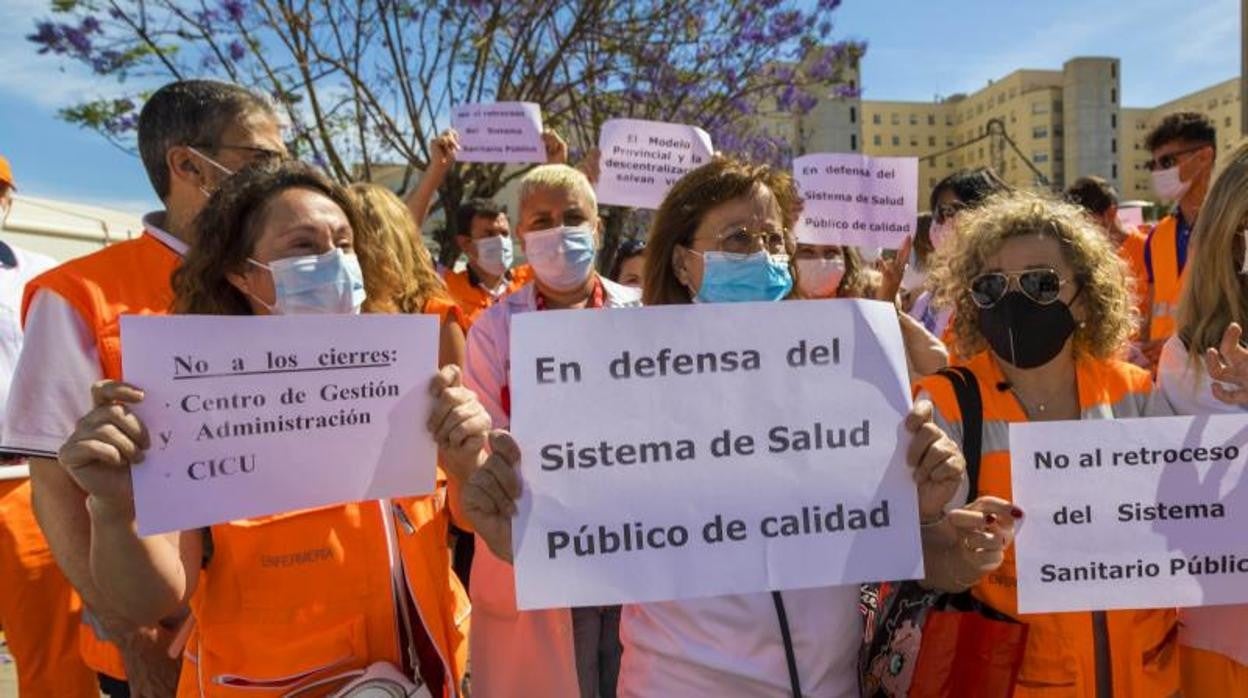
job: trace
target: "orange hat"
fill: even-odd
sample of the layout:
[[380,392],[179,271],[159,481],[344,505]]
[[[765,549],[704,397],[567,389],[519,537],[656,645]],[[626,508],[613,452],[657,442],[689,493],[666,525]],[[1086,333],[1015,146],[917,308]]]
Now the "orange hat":
[[0,156],[0,182],[16,190],[16,188],[9,162],[5,157]]

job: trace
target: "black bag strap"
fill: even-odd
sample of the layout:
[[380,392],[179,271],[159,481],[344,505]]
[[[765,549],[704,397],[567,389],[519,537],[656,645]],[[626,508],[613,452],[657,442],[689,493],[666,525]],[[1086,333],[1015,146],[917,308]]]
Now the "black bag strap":
[[785,651],[791,689],[792,698],[801,698],[802,694],[795,653],[791,632],[783,599],[779,591],[773,591],[772,596],[778,618]]
[[973,373],[965,367],[949,367],[939,371],[940,375],[945,376],[952,384],[962,418],[963,441],[962,450],[966,463],[966,473],[969,486],[968,501],[974,501],[978,496],[978,486],[982,455],[983,431],[983,403],[978,381]]

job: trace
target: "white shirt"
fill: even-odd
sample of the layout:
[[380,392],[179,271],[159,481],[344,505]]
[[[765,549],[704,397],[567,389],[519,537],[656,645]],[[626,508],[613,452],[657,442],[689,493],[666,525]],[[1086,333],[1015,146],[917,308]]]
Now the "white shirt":
[[[105,377],[93,333],[79,314],[64,298],[52,291],[41,290],[35,294],[27,316],[24,350],[14,371],[0,441],[6,450],[53,458],[73,431],[77,421],[91,409],[90,386]],[[179,254],[185,255],[187,245],[159,227],[163,214],[153,213],[144,217],[145,231]]]
[[[19,360],[23,342],[23,337],[20,318],[23,293],[27,282],[55,265],[55,261],[50,257],[30,252],[9,244],[0,242],[12,256],[6,254],[0,255],[4,259],[0,261],[0,405],[4,405],[10,391],[11,378]],[[27,477],[27,466],[10,466],[0,465],[0,480]],[[0,426],[5,422],[0,415]],[[9,261],[17,262],[10,266]]]
[[[473,625],[470,640],[473,693],[482,696],[540,696],[544,698],[576,698],[580,697],[575,663],[571,616],[567,609],[517,611],[513,568],[493,555],[483,541],[477,542],[470,581],[473,606]],[[466,386],[474,391],[498,428],[507,428],[510,418],[504,407],[504,388],[509,385],[510,321],[513,315],[536,310],[536,290],[532,281],[485,310],[474,323],[468,335],[464,373]],[[603,279],[604,308],[640,306],[640,291]]]
[[[1219,401],[1213,396],[1203,361],[1193,364],[1189,360],[1189,354],[1178,335],[1171,337],[1164,346],[1158,365],[1158,382],[1160,391],[1171,409],[1178,415],[1248,414],[1248,409]],[[1248,605],[1229,605],[1222,606],[1180,609],[1180,644],[1218,653],[1231,658],[1241,664],[1248,665]]]
[[[625,605],[621,623],[621,640],[624,647],[618,688],[621,698],[667,696],[718,698],[722,696],[747,696],[763,698],[788,698],[792,695],[784,645],[775,606],[770,592],[680,601]],[[858,695],[857,656],[863,633],[863,621],[858,609],[858,586],[782,591],[803,696],[810,698],[850,698]]]

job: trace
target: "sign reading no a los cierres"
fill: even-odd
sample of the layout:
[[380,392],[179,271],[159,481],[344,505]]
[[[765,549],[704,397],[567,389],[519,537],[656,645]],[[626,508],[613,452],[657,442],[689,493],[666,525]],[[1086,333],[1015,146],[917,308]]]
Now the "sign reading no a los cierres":
[[852,154],[813,154],[794,159],[795,180],[805,203],[796,231],[799,242],[824,245],[850,245],[870,248],[899,249],[905,236],[914,234],[917,221],[917,159],[912,157],[874,157]]
[[524,487],[514,531],[518,607],[522,609],[644,602],[914,578],[922,574],[915,484],[904,457],[909,439],[901,423],[910,405],[905,359],[895,312],[888,303],[832,300],[658,307],[600,312],[560,311],[519,315],[512,321],[512,429],[525,455],[520,468]]
[[1010,434],[1014,499],[1028,515],[1016,536],[1019,610],[1025,613],[1200,606],[1248,602],[1248,426],[1246,416],[1207,416],[1012,424]]
[[543,130],[540,106],[534,103],[522,102],[463,103],[452,109],[452,125],[458,133],[461,147],[457,160],[464,162],[502,163],[545,163],[547,158],[542,135]]
[[427,493],[434,489],[436,453],[431,435],[423,428],[432,407],[428,387],[437,367],[438,323],[432,316],[393,315],[349,316],[308,315],[263,317],[193,316],[122,316],[121,329],[125,380],[143,389],[146,398],[134,408],[150,434],[151,444],[144,461],[132,468],[138,531],[144,535],[197,528],[226,521],[351,502]]
[[638,208],[657,209],[673,184],[687,172],[710,161],[713,151],[710,136],[700,128],[679,124],[630,119],[613,119],[604,123],[600,133],[600,174],[595,193],[600,203]]

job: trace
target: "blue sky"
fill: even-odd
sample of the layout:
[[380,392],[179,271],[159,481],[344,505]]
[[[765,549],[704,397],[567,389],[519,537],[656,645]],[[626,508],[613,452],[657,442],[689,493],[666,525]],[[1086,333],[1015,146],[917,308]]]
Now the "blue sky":
[[[865,98],[919,100],[977,89],[1019,67],[1058,69],[1066,59],[1079,55],[1118,56],[1122,61],[1123,103],[1127,106],[1152,106],[1239,74],[1239,3],[1235,0],[1048,0],[1044,2],[1003,2],[999,0],[846,0],[836,15],[836,35],[866,40],[870,45],[862,68]],[[37,18],[48,14],[49,0],[0,0],[0,121],[0,152],[11,160],[22,193],[110,205],[139,213],[157,205],[139,161],[93,134],[61,122],[56,118],[56,109],[109,88],[87,72],[53,57],[39,56],[24,38]]]

